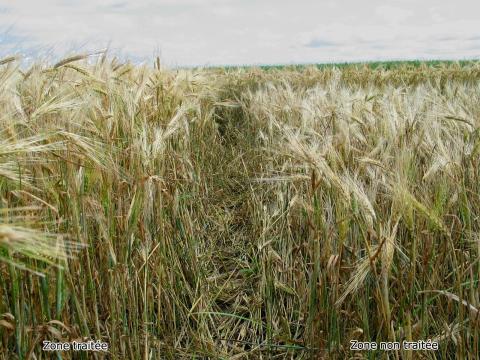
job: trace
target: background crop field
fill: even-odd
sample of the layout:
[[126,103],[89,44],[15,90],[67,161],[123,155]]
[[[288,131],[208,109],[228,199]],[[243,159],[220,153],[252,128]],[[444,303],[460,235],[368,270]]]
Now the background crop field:
[[[79,55],[52,66],[43,63],[24,70],[14,58],[0,60],[0,359],[94,358],[125,359],[214,359],[413,358],[476,359],[480,350],[480,301],[478,292],[480,243],[480,66],[477,62],[381,66],[206,69],[174,70],[121,63],[104,57],[92,65]],[[365,341],[438,340],[439,352],[350,352],[350,339]],[[67,352],[54,354],[41,351],[42,340],[98,339],[109,343],[109,355]]]

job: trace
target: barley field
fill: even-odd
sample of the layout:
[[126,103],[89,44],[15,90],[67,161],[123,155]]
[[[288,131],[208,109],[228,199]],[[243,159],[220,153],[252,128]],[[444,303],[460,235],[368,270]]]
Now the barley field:
[[[361,66],[286,68],[166,69],[156,60],[153,65],[135,65],[104,56],[94,61],[75,55],[56,64],[39,63],[25,68],[17,58],[0,59],[0,359],[429,359],[477,359],[480,349],[480,231],[480,63],[401,64],[390,68]],[[350,351],[350,340],[381,342],[431,340],[439,344],[437,351]],[[55,342],[98,340],[108,343],[108,352],[43,351],[43,340]]]

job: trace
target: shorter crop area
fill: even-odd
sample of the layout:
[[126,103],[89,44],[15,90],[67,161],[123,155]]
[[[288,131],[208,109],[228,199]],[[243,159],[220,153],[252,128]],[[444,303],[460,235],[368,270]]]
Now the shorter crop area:
[[[52,66],[41,62],[26,69],[13,57],[0,62],[0,359],[313,359],[317,358],[476,359],[480,350],[480,303],[478,285],[480,274],[480,67],[478,63],[383,67],[351,66],[338,67],[205,69],[175,70],[124,63],[104,57],[93,62],[77,55]],[[430,340],[438,343],[438,351],[389,350],[351,351],[351,340],[374,343]],[[42,341],[63,342],[98,340],[108,343],[108,352],[42,351]]]

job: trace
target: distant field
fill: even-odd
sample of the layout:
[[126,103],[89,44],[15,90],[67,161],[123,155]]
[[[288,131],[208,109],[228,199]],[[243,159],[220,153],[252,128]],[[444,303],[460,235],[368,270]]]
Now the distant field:
[[[480,351],[480,303],[478,287],[480,276],[480,66],[479,62],[371,63],[367,65],[188,69],[172,70],[137,66],[103,58],[90,65],[79,55],[53,65],[38,64],[24,70],[13,57],[0,62],[0,359],[313,359],[317,358],[476,359]],[[434,341],[439,350],[414,352],[406,350],[350,351],[350,340],[369,342]],[[92,339],[108,343],[108,354],[66,351],[42,352],[42,341],[68,342]]]
[[221,69],[234,70],[239,68],[248,69],[253,67],[257,67],[263,70],[281,70],[285,69],[292,70],[302,70],[306,68],[312,67],[320,69],[334,68],[362,68],[367,67],[371,69],[381,69],[388,70],[401,67],[404,68],[416,68],[424,66],[430,67],[467,66],[478,64],[479,60],[460,60],[456,61],[448,60],[429,60],[425,61],[415,60],[404,60],[400,61],[382,61],[360,62],[328,63],[311,64],[291,65],[261,65],[253,66],[249,65],[241,66],[213,66],[214,69]]

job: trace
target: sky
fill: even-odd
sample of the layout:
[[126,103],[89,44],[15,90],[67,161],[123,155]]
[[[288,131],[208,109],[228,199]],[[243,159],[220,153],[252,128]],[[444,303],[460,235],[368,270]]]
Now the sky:
[[480,0],[474,0],[310,0],[105,0],[0,0],[0,58],[14,54],[22,55],[24,59],[60,58],[76,53],[93,52],[108,48],[110,53],[139,62],[152,62],[157,55],[168,66],[197,66],[249,64],[294,64],[408,59],[463,59],[480,58]]

